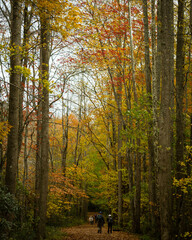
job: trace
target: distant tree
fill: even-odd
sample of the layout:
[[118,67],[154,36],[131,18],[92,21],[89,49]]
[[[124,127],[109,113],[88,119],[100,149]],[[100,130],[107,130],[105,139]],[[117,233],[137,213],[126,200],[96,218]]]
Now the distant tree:
[[62,147],[61,151],[62,155],[61,158],[62,168],[64,176],[66,175],[66,170],[67,154],[68,146],[69,138],[68,140],[69,134],[69,106],[68,106],[69,104],[67,100],[67,106],[66,115],[64,109],[65,108],[64,101],[63,99],[62,102]]

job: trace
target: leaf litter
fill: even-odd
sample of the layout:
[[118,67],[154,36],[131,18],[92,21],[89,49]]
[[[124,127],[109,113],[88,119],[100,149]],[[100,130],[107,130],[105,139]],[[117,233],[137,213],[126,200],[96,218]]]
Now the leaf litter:
[[96,223],[95,225],[84,224],[86,225],[77,226],[63,229],[63,232],[65,232],[67,236],[62,239],[63,240],[106,240],[139,240],[139,237],[136,235],[130,234],[126,232],[118,231],[113,231],[112,234],[108,234],[107,229],[107,224],[102,228],[102,232],[101,234],[97,232],[98,230]]

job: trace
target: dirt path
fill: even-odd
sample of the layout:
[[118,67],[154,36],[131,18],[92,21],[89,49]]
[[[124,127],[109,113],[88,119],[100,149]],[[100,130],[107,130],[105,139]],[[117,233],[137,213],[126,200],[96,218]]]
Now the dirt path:
[[68,235],[62,239],[65,240],[107,240],[139,240],[139,237],[123,232],[114,231],[112,234],[108,234],[107,232],[107,228],[106,223],[102,231],[101,235],[97,233],[97,227],[95,223],[95,225],[91,225],[88,224],[84,225],[69,228],[63,229],[63,233],[64,232]]

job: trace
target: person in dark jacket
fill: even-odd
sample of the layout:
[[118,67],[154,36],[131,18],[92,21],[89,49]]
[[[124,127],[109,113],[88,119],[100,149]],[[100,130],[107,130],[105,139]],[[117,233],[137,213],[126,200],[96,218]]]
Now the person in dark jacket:
[[97,214],[97,219],[98,233],[102,233],[102,228],[104,224],[105,223],[104,218],[102,214],[102,212],[99,212],[98,216]]
[[113,219],[110,213],[107,218],[108,228],[108,234],[111,233],[112,233]]

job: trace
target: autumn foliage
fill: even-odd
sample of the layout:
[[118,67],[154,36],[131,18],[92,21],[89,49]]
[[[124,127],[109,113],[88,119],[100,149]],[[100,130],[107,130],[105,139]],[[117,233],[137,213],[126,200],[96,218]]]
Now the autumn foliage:
[[[62,225],[76,218],[87,222],[87,213],[102,210],[105,215],[112,213],[117,229],[122,228],[136,233],[149,235],[151,239],[159,239],[169,233],[181,239],[190,239],[192,235],[191,201],[192,179],[191,169],[192,161],[192,126],[191,43],[192,39],[191,35],[192,3],[188,0],[183,1],[145,0],[140,1],[106,0],[83,0],[79,1],[63,0],[15,0],[13,1],[2,1],[0,8],[1,13],[0,30],[0,178],[1,195],[7,197],[5,177],[9,169],[15,170],[13,182],[15,187],[13,194],[17,201],[18,207],[22,206],[21,215],[19,219],[14,208],[10,212],[10,216],[0,212],[0,225],[3,218],[6,224],[16,221],[23,234],[21,239],[25,239],[30,229],[34,229],[34,239],[41,223],[39,202],[43,191],[46,200],[43,205],[48,225]],[[18,90],[17,107],[14,107],[17,131],[8,121],[11,112],[10,99],[15,95],[10,91],[12,85]],[[13,10],[10,2],[19,3],[21,31],[15,35],[12,22]],[[13,139],[12,129],[15,135],[17,151],[14,161],[16,168],[12,169],[8,139]],[[6,227],[5,238],[11,237],[17,239],[12,228]],[[48,189],[44,189],[41,184],[44,173],[47,177]],[[13,75],[19,76],[19,83],[16,87],[11,81]],[[10,68],[10,61],[12,65],[17,55],[20,64],[15,64],[14,68]],[[47,96],[47,119],[43,114],[45,102]],[[20,45],[10,44],[19,35]],[[46,154],[47,168],[43,165],[43,158]],[[47,141],[46,150],[41,146]],[[43,135],[45,125],[48,133]],[[169,197],[163,199],[161,192]],[[10,220],[11,213],[15,217]],[[183,23],[179,24],[183,17]],[[10,196],[10,202],[14,202]],[[171,33],[166,35],[167,30]]]

